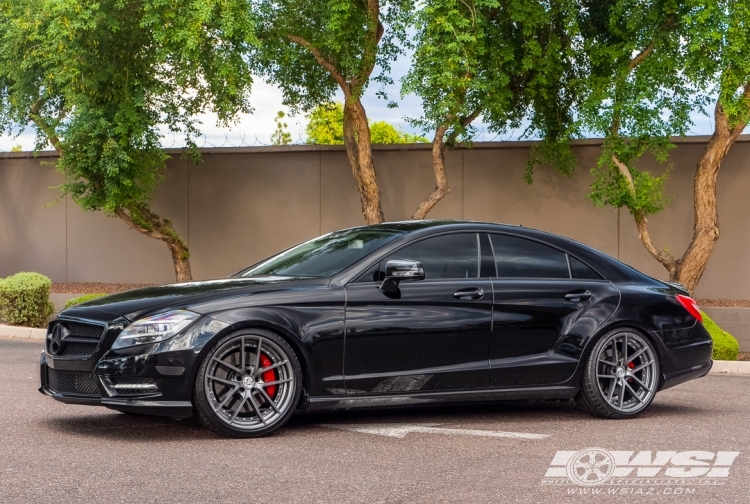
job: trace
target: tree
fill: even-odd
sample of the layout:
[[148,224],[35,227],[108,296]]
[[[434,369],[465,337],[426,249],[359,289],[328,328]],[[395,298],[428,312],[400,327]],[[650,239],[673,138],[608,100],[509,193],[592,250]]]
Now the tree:
[[[750,5],[749,1],[667,0],[646,4],[632,0],[610,0],[603,2],[583,0],[579,21],[589,74],[579,83],[578,129],[605,136],[590,197],[595,204],[627,208],[633,216],[643,246],[667,270],[670,280],[681,283],[692,293],[697,286],[719,237],[716,180],[722,161],[750,118],[750,46],[747,35],[750,31]],[[655,245],[648,227],[648,217],[663,210],[670,200],[663,189],[668,172],[656,176],[633,165],[644,152],[651,151],[660,162],[666,161],[673,136],[687,134],[691,125],[690,112],[699,111],[716,95],[714,132],[697,165],[694,184],[694,231],[691,243],[679,259]]]
[[371,133],[365,109],[360,100],[377,65],[382,72],[373,79],[382,84],[389,83],[390,62],[408,45],[406,32],[412,8],[412,0],[372,0],[352,2],[348,0],[327,0],[312,2],[305,0],[255,0],[253,4],[258,14],[258,34],[260,46],[256,59],[256,70],[282,89],[285,103],[294,109],[311,110],[317,105],[331,101],[337,86],[344,95],[343,140],[353,175],[358,187],[364,217],[367,223],[378,223],[384,220],[380,193],[371,150]]
[[319,105],[312,109],[307,115],[308,121],[306,128],[307,139],[306,143],[310,144],[333,145],[344,145],[343,122],[344,108],[342,103],[336,102],[327,102]]
[[401,144],[424,143],[428,142],[427,138],[422,136],[404,132],[399,128],[385,121],[376,121],[369,124],[371,132],[373,144]]
[[79,0],[0,0],[0,133],[31,127],[37,131],[37,150],[50,145],[59,153],[58,169],[65,175],[62,190],[84,210],[101,210],[120,219],[140,233],[165,242],[171,253],[178,282],[192,279],[187,245],[178,235],[169,220],[156,214],[150,207],[150,195],[160,179],[167,157],[160,145],[162,126],[185,137],[190,158],[199,160],[193,139],[197,132],[196,115],[209,108],[216,112],[221,123],[227,124],[238,111],[249,112],[248,96],[252,80],[245,60],[253,30],[244,0],[186,0],[178,3],[159,0],[86,2]]
[[[343,128],[344,105],[338,102],[322,104],[314,108],[308,115],[308,123],[306,130],[308,144],[344,145]],[[421,136],[403,132],[398,128],[384,121],[369,122],[372,144],[399,144],[424,143],[429,140]]]
[[285,114],[283,111],[278,111],[275,119],[276,127],[271,137],[271,145],[287,145],[292,143],[292,139],[291,134],[287,131],[288,125],[287,123],[283,121]]
[[[413,215],[413,219],[423,219],[450,190],[445,169],[445,150],[462,141],[470,142],[473,132],[472,123],[481,116],[490,131],[500,133],[512,128],[518,128],[525,122],[528,136],[541,131],[547,143],[535,150],[535,159],[546,159],[551,151],[548,147],[568,138],[559,130],[560,116],[568,116],[569,108],[563,98],[566,94],[556,87],[566,82],[561,76],[570,74],[573,67],[565,56],[572,53],[569,30],[574,24],[575,3],[567,0],[510,2],[495,0],[428,0],[416,15],[416,48],[412,67],[403,82],[403,94],[414,93],[422,99],[424,116],[411,121],[415,125],[435,132],[432,143],[432,155],[436,186],[432,194],[421,203]],[[561,156],[557,165],[563,173],[570,173],[573,166],[570,156]]]

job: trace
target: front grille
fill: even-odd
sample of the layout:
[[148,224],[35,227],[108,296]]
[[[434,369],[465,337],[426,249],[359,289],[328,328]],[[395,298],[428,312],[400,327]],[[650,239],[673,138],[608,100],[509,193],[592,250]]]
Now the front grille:
[[97,347],[98,343],[90,343],[70,342],[65,344],[61,351],[56,355],[61,356],[88,356],[93,354]]
[[47,353],[54,356],[77,357],[88,357],[94,353],[106,329],[103,325],[69,321],[63,320],[55,321],[49,325],[46,344]]
[[101,325],[73,322],[64,322],[70,333],[70,337],[84,338],[99,341],[103,335],[104,327]]
[[48,383],[51,390],[64,394],[70,394],[92,396],[99,396],[99,391],[95,377],[92,373],[73,371],[68,371],[48,369]]

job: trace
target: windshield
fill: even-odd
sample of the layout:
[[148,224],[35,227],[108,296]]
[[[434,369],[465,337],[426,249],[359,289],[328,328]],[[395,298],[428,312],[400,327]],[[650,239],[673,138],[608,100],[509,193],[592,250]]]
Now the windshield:
[[400,231],[379,229],[364,229],[360,228],[333,232],[301,244],[270,258],[246,271],[240,273],[242,277],[267,275],[286,276],[329,277],[345,269],[402,234]]

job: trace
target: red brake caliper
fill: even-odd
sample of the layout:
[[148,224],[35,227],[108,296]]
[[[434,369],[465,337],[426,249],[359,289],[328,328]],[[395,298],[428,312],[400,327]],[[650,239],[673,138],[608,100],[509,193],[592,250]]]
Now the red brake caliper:
[[[629,369],[633,369],[635,368],[635,364],[633,362],[629,362],[627,365],[627,366]],[[629,378],[627,379],[628,383],[632,383],[633,381],[633,379],[631,378]]]
[[[263,372],[261,376],[263,382],[270,382],[277,381],[278,376],[275,369]],[[264,368],[272,365],[271,359],[265,354],[261,353],[260,358],[260,366]],[[264,388],[271,399],[274,399],[277,392],[277,385],[272,385]]]

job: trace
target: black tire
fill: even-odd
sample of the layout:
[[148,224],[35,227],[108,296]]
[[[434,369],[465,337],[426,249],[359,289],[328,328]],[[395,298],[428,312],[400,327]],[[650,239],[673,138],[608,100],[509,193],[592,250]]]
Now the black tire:
[[[283,426],[293,414],[298,403],[301,391],[301,373],[299,361],[294,351],[283,338],[272,332],[260,329],[249,329],[235,332],[219,340],[204,357],[194,383],[194,403],[195,415],[203,426],[222,436],[241,438],[250,438],[268,435]],[[269,373],[274,373],[273,381],[265,379]],[[256,361],[258,345],[262,349]]]
[[596,343],[586,362],[580,390],[575,399],[577,405],[597,418],[625,419],[636,417],[646,409],[653,400],[659,385],[659,363],[656,351],[649,339],[636,330],[625,328],[618,328],[603,335]]

